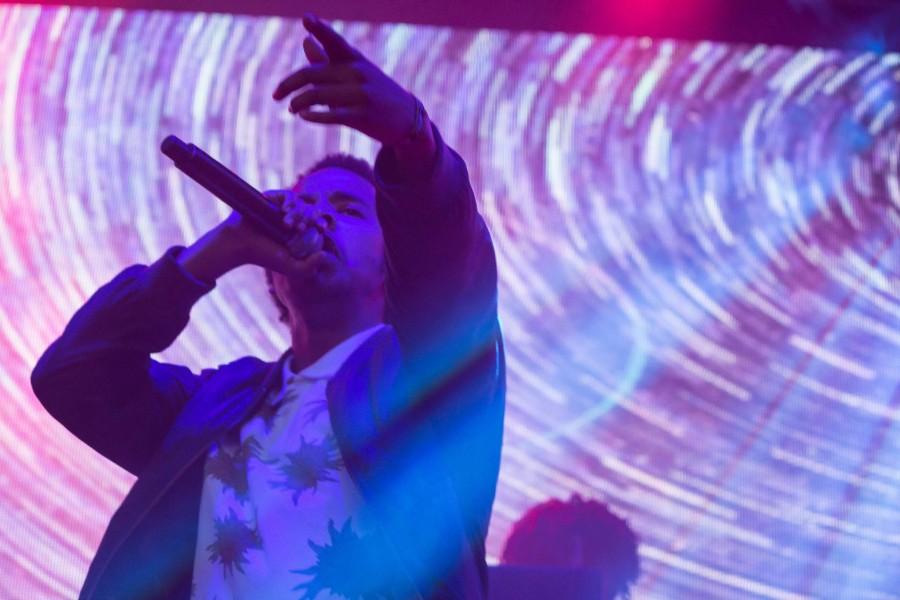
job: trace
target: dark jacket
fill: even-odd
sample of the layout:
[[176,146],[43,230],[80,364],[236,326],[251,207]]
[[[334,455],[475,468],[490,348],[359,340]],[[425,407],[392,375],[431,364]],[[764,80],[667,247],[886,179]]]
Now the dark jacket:
[[[376,160],[377,212],[384,232],[387,260],[387,326],[364,343],[345,363],[326,389],[331,422],[349,473],[376,514],[403,573],[397,580],[397,596],[415,598],[481,598],[486,587],[485,538],[499,467],[505,387],[503,347],[498,321],[496,264],[489,233],[477,210],[464,162],[435,132],[439,148],[431,174],[414,180],[402,175],[390,150],[382,149]],[[194,374],[187,367],[158,362],[149,356],[170,346],[188,323],[191,306],[213,288],[188,276],[175,261],[182,247],[176,245],[150,266],[132,265],[98,290],[74,316],[59,339],[42,355],[32,374],[32,389],[48,411],[86,444],[139,477],[110,522],[82,588],[81,598],[188,598],[190,591],[204,461],[211,444],[249,419],[269,390],[280,385],[281,361],[290,357],[289,349],[274,364],[250,356]]]

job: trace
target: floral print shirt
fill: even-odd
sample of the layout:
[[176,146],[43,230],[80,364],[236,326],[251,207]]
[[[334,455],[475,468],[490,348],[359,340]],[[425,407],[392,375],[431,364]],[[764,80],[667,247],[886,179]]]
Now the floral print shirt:
[[351,336],[299,373],[292,372],[289,359],[284,361],[283,385],[266,398],[257,414],[230,437],[212,446],[206,460],[193,573],[192,599],[207,600],[287,598],[307,600],[371,599],[391,597],[384,583],[386,550],[371,519],[367,517],[360,495],[343,464],[330,423],[325,391],[329,380],[353,352],[383,325],[379,325]]

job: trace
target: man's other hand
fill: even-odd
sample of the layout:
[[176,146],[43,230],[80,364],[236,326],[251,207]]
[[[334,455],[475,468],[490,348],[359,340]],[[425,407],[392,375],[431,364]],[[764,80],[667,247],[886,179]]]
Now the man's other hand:
[[305,39],[303,46],[310,65],[296,71],[280,81],[272,97],[280,101],[293,94],[288,109],[308,122],[345,125],[363,133],[387,146],[398,144],[416,128],[417,113],[415,98],[364,56],[325,22],[312,15],[306,15],[302,21],[309,34]]

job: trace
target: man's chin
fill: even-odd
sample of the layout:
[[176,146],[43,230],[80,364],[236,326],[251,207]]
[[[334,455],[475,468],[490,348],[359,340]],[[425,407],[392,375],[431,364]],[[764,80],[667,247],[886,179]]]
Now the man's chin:
[[327,287],[331,287],[339,283],[343,278],[343,264],[332,254],[328,252],[320,250],[306,260],[304,266],[295,273],[295,280],[304,286]]

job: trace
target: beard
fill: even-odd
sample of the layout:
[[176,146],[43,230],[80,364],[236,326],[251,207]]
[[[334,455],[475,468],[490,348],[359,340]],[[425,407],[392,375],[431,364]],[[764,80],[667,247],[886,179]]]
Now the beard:
[[353,293],[354,287],[351,275],[346,267],[336,256],[327,252],[319,251],[312,258],[306,268],[286,277],[288,285],[286,287],[291,300],[301,306],[310,302],[319,302],[344,296]]
[[273,283],[280,301],[285,305],[291,315],[302,315],[309,325],[315,323],[322,325],[355,317],[346,312],[351,311],[355,314],[373,298],[381,297],[383,303],[384,285],[384,263],[374,264],[364,263],[354,268],[334,252],[321,251],[314,254],[303,267],[288,274],[279,273],[274,275]]

